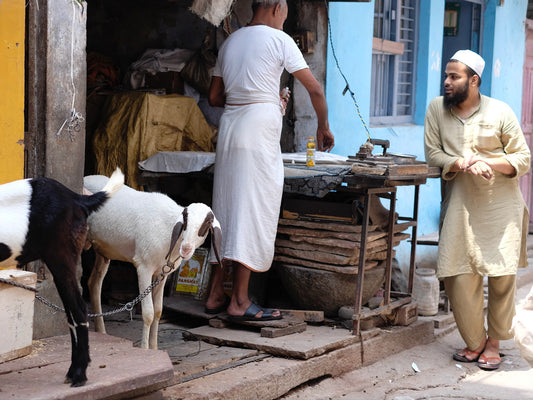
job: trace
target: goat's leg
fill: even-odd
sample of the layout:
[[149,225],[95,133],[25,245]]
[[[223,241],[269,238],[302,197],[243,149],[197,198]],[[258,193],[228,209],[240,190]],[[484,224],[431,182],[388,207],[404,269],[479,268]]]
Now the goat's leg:
[[[94,314],[98,314],[102,313],[101,300],[101,293],[103,281],[109,267],[110,260],[96,252],[95,265],[88,280],[88,284],[91,304],[92,311]],[[96,332],[106,333],[103,316],[94,317],[94,324]]]
[[163,302],[164,288],[167,277],[167,275],[165,275],[161,282],[155,287],[152,293],[153,302],[154,306],[154,318],[152,324],[150,328],[149,341],[149,349],[157,349],[158,335],[158,329],[159,323],[162,313],[163,306]]
[[[147,295],[142,301],[141,304],[143,323],[143,328],[141,344],[141,348],[149,348],[149,340],[150,328],[154,319],[154,310],[153,303],[151,295]],[[142,293],[152,282],[152,271],[147,271],[147,268],[142,264],[137,267],[138,278],[139,292]]]
[[52,273],[56,287],[64,306],[69,326],[72,346],[71,355],[71,364],[66,376],[66,383],[71,383],[71,386],[83,386],[87,380],[86,373],[87,367],[90,361],[89,352],[88,333],[87,308],[80,291],[76,278],[76,270],[77,262],[76,257],[66,257],[71,259],[70,261],[66,260],[50,259],[44,260]]

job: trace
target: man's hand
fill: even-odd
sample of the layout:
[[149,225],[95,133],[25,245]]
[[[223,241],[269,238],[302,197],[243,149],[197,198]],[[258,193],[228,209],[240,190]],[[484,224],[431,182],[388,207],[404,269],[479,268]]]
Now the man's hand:
[[320,151],[328,151],[328,152],[333,148],[335,143],[333,134],[332,133],[329,128],[318,128],[317,131],[317,149]]
[[492,169],[486,162],[481,160],[477,160],[467,168],[465,172],[470,173],[474,175],[479,175],[488,180],[492,178],[494,174]]
[[290,97],[290,93],[291,93],[287,86],[285,88],[281,90],[280,95],[280,104],[282,108],[282,112],[284,116],[285,114],[286,108]]
[[458,171],[465,173],[469,173],[473,175],[477,175],[489,180],[493,177],[494,173],[492,168],[486,161],[479,157],[472,154],[464,158],[461,158],[456,161],[456,166]]

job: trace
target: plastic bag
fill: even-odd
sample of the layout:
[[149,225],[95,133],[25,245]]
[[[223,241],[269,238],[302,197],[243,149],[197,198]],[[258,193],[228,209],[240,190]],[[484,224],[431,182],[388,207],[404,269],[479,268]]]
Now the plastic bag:
[[513,319],[511,330],[511,332],[514,336],[515,341],[520,350],[521,355],[533,368],[533,286],[524,301],[520,306],[519,310]]
[[193,55],[181,71],[180,75],[184,81],[204,95],[208,95],[211,81],[212,72],[216,62],[216,57],[210,49],[210,39],[208,34],[204,39],[204,40],[201,46]]

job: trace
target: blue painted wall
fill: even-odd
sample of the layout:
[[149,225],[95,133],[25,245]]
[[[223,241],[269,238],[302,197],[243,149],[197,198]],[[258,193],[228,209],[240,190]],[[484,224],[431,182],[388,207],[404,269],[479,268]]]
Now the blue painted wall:
[[[331,39],[333,43],[333,48],[338,60],[342,72],[346,78],[354,95],[364,121],[368,124],[369,119],[370,101],[374,2],[357,3],[345,2],[329,2],[329,16],[331,23]],[[342,93],[346,86],[346,83],[338,69],[334,58],[331,44],[328,40],[326,83],[326,98],[328,103],[330,127],[335,136],[336,145],[333,152],[342,156],[354,155],[367,139],[366,131],[359,117],[353,101],[348,91],[343,97]]]
[[[482,54],[486,62],[486,68],[483,76],[482,93],[507,102],[520,118],[522,83],[522,72],[525,44],[524,23],[528,0],[506,0],[503,6],[499,6],[499,0],[487,0],[484,17]],[[390,140],[392,152],[416,155],[418,160],[424,160],[423,135],[423,124],[425,112],[430,101],[439,94],[442,81],[441,65],[448,60],[442,60],[444,6],[445,0],[421,0],[420,5],[414,122],[400,126],[370,127],[370,137]],[[374,1],[367,3],[329,2],[329,11],[333,46],[341,68],[349,83],[358,103],[361,115],[367,124],[369,120]],[[346,83],[338,70],[331,46],[328,41],[326,85],[326,95],[329,107],[331,128],[336,138],[336,145],[333,152],[345,156],[355,154],[360,146],[366,141],[367,135],[349,92],[342,96]],[[420,189],[418,234],[422,235],[437,231],[440,211],[440,179],[430,179]],[[400,215],[411,216],[413,204],[413,187],[399,187],[397,197],[397,210]],[[436,246],[417,246],[417,263],[435,262]],[[410,243],[404,241],[397,249],[397,257],[403,269],[409,265]]]
[[494,35],[492,40],[485,44],[490,47],[492,41],[493,56],[491,66],[484,75],[491,80],[491,96],[504,101],[511,106],[520,121],[522,102],[522,95],[523,69],[525,53],[525,23],[528,0],[506,0],[503,7],[495,7]]

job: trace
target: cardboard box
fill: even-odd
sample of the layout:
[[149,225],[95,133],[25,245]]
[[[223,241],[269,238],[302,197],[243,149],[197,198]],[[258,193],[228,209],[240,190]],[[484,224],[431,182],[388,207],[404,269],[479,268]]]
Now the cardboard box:
[[190,295],[198,299],[205,299],[207,296],[209,288],[210,273],[211,269],[208,261],[209,257],[209,250],[205,248],[198,248],[195,252],[191,259],[183,261],[180,266],[179,269],[174,272],[173,286],[176,293]]

